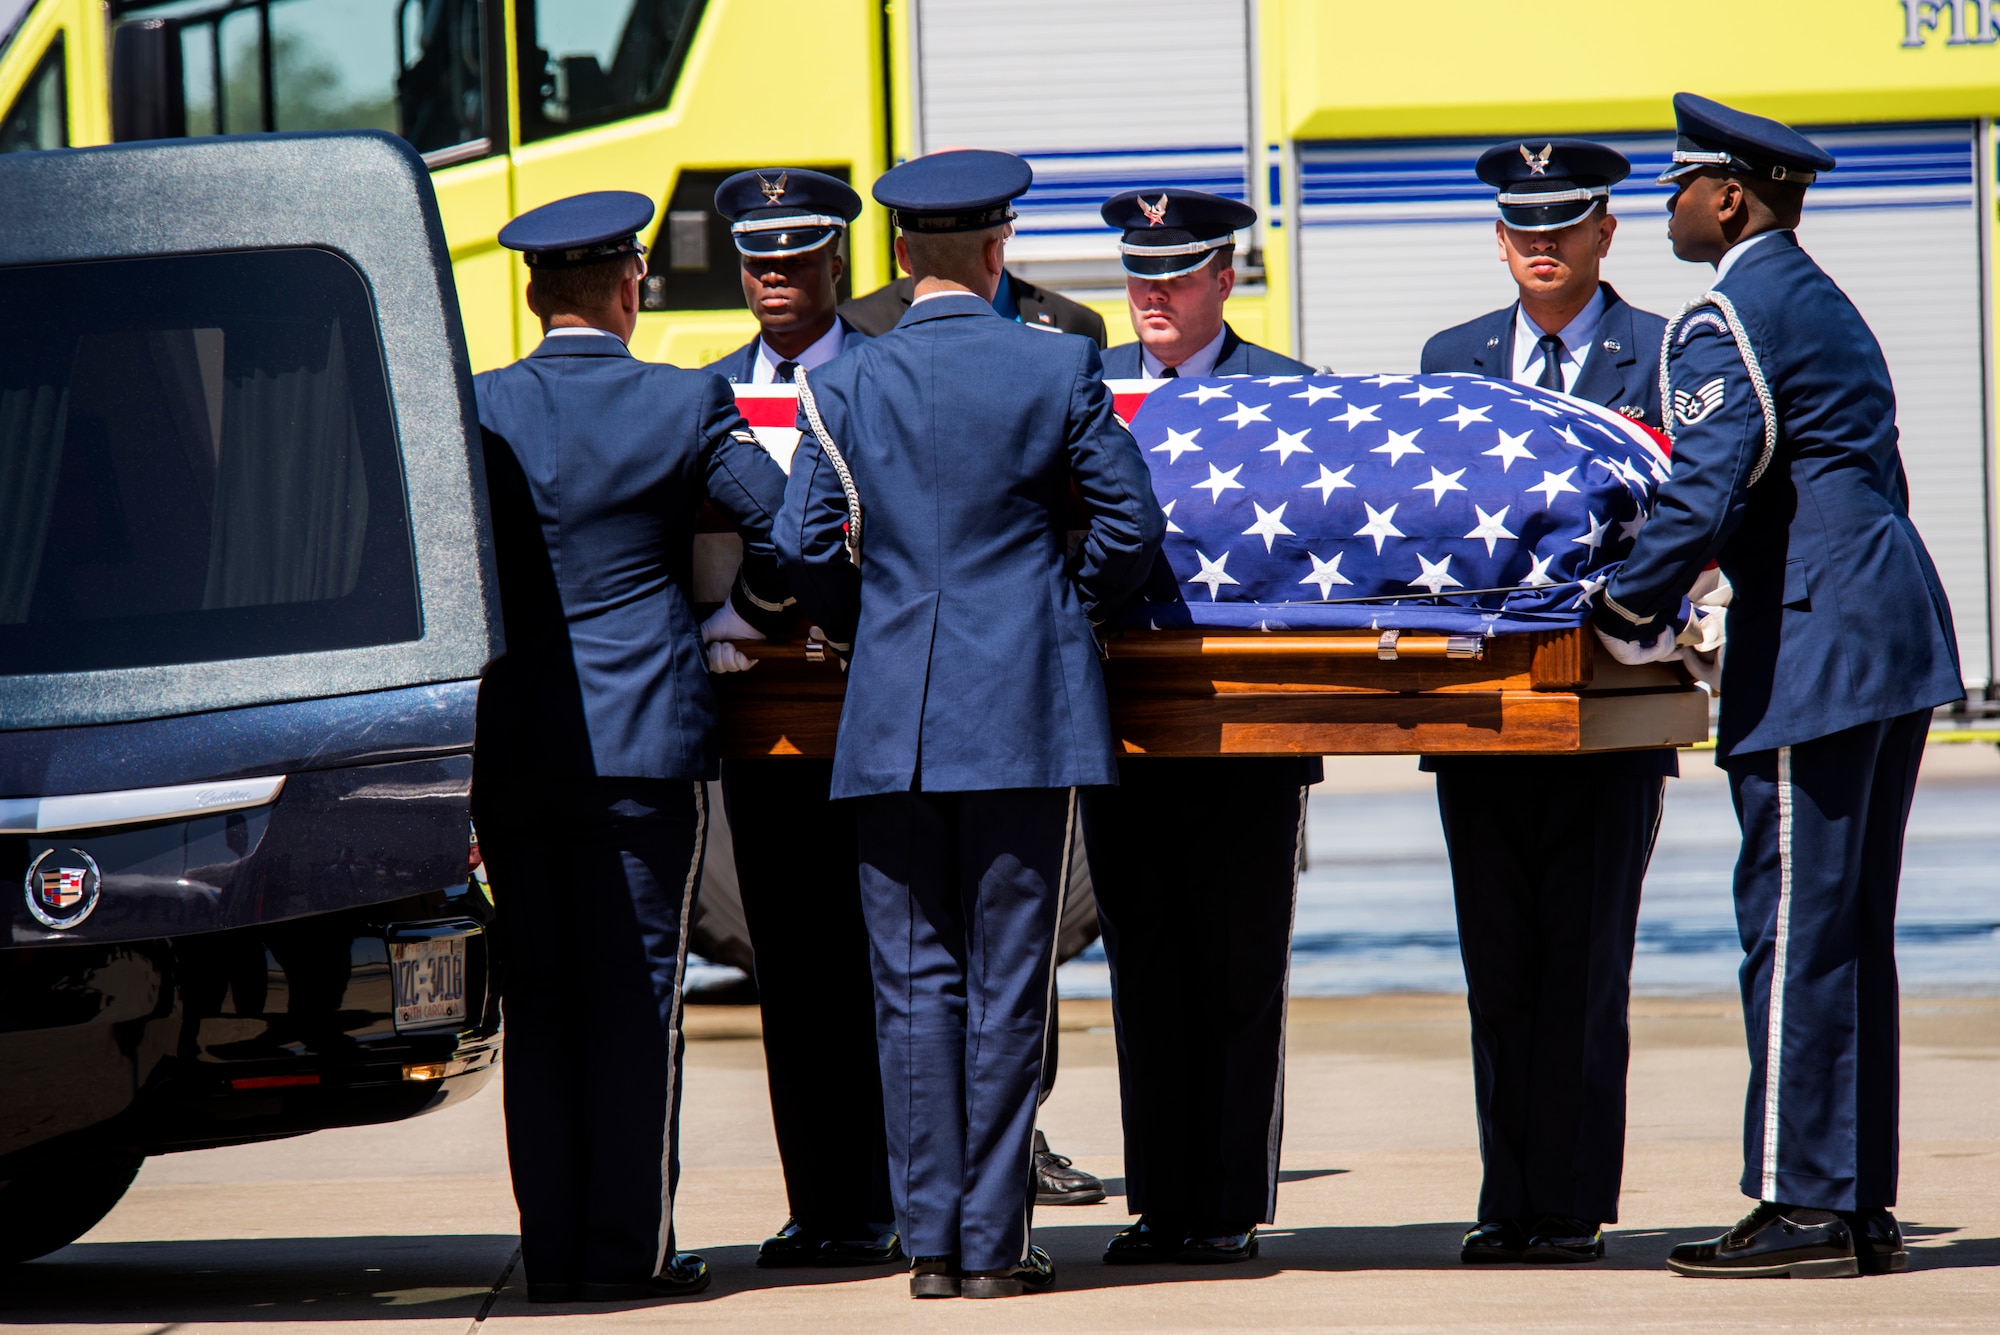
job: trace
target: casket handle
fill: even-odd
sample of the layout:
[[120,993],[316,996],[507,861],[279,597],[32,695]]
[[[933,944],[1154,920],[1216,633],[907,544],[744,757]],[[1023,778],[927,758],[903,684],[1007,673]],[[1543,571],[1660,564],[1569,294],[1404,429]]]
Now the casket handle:
[[[1476,635],[1409,634],[1390,631],[1377,636],[1355,635],[1148,636],[1114,637],[1106,642],[1107,657],[1128,659],[1237,658],[1333,658],[1478,660],[1484,657],[1485,639]],[[814,642],[731,641],[748,657],[759,659],[819,662],[824,660]]]

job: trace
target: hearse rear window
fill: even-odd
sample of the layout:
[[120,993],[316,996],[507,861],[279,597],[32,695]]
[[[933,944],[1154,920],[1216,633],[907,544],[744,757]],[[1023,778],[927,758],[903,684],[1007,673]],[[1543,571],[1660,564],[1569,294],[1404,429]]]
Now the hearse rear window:
[[383,644],[419,638],[421,630],[404,486],[371,300],[362,277],[345,259],[321,249],[286,250],[0,268],[0,503],[0,674],[67,672],[214,661]]

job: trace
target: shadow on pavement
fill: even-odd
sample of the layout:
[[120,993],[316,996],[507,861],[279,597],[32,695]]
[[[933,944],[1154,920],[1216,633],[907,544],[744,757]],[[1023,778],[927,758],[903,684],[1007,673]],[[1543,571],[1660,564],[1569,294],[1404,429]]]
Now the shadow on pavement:
[[73,1244],[45,1258],[0,1272],[0,1324],[32,1322],[60,1325],[131,1321],[272,1324],[285,1322],[475,1317],[518,1243],[513,1234],[473,1234],[235,1239]]
[[[1282,1184],[1301,1182],[1320,1178],[1348,1173],[1352,1170],[1337,1168],[1321,1168],[1317,1169],[1294,1169],[1280,1170],[1277,1180]],[[1121,1176],[1100,1178],[1108,1196],[1114,1197],[1123,1196],[1126,1190],[1125,1178]],[[1063,1208],[1043,1206],[1038,1208],[1038,1217],[1041,1210]]]

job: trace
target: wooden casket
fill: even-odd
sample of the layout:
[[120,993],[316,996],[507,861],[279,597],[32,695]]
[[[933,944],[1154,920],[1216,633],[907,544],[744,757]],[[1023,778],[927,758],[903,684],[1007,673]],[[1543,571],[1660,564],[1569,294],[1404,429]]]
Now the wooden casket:
[[[1106,636],[1104,667],[1116,744],[1124,753],[1173,756],[1325,754],[1570,754],[1697,743],[1708,738],[1709,698],[1677,663],[1629,667],[1598,651],[1594,631],[1576,626],[1485,634],[1416,629],[1296,628],[1280,630],[1186,627],[1117,629]],[[846,679],[833,658],[802,639],[788,644],[741,644],[757,668],[716,677],[725,756],[832,755]],[[738,387],[739,403],[761,442],[787,467],[796,441],[794,396],[786,386]],[[721,601],[741,552],[733,535],[715,531],[697,541],[697,598]],[[1149,388],[1127,382],[1117,399],[1120,415],[1130,421]]]

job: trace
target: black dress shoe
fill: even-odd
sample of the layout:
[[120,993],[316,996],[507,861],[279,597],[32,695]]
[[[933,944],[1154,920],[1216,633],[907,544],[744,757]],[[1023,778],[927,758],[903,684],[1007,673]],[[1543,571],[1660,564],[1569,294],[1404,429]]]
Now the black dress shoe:
[[1106,1199],[1106,1192],[1100,1179],[1073,1167],[1071,1159],[1051,1151],[1043,1133],[1038,1129],[1034,1132],[1033,1157],[1036,1187],[1036,1205],[1050,1206],[1095,1204]]
[[762,1268],[823,1267],[845,1267],[887,1264],[902,1259],[898,1235],[892,1227],[880,1225],[860,1225],[841,1228],[824,1228],[806,1225],[793,1219],[760,1246],[756,1264]]
[[1104,1263],[1112,1265],[1130,1265],[1167,1263],[1176,1261],[1189,1232],[1185,1227],[1156,1220],[1153,1216],[1147,1215],[1115,1234],[1108,1244],[1103,1255]]
[[1908,1268],[1909,1256],[1896,1220],[1888,1210],[1878,1208],[1871,1210],[1842,1214],[1851,1231],[1859,1274],[1876,1275],[1901,1272]]
[[1025,1259],[1016,1265],[995,1271],[978,1271],[965,1273],[960,1291],[965,1298],[1002,1298],[1046,1291],[1053,1286],[1054,1268],[1050,1256],[1038,1246],[1031,1246]]
[[1597,1261],[1605,1255],[1601,1226],[1572,1217],[1550,1215],[1541,1217],[1534,1225],[1521,1258],[1527,1262],[1559,1264]]
[[1461,1247],[1461,1262],[1469,1264],[1488,1264],[1520,1262],[1523,1258],[1529,1241],[1527,1230],[1519,1220],[1503,1219],[1481,1222],[1463,1236]]
[[1200,1229],[1183,1239],[1174,1260],[1184,1264],[1224,1264],[1248,1261],[1256,1257],[1259,1249],[1256,1227],[1252,1226],[1239,1230],[1225,1226],[1219,1229]]
[[710,1285],[711,1273],[705,1260],[697,1254],[681,1252],[672,1255],[661,1272],[644,1281],[630,1282],[583,1282],[576,1299],[583,1302],[619,1302],[690,1296],[700,1293]]
[[1833,1212],[1801,1209],[1762,1201],[1742,1221],[1718,1239],[1674,1246],[1666,1265],[1676,1273],[1698,1277],[1737,1278],[1847,1278],[1859,1274],[1852,1233],[1847,1223]]
[[531,1303],[570,1303],[578,1300],[581,1286],[574,1282],[549,1282],[545,1283],[529,1282],[527,1286],[527,1301]]
[[911,1295],[913,1299],[936,1298],[953,1298],[961,1296],[962,1276],[953,1257],[916,1257],[912,1262],[910,1274]]

